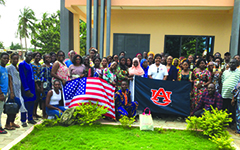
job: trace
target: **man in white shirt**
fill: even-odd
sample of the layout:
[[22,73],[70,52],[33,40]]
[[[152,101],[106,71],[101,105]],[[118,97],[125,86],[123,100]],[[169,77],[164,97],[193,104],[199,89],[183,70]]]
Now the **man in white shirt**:
[[155,58],[155,63],[150,66],[148,72],[148,77],[151,79],[166,80],[168,75],[168,72],[166,66],[161,64],[161,62],[162,56],[160,54],[156,54],[154,60]]

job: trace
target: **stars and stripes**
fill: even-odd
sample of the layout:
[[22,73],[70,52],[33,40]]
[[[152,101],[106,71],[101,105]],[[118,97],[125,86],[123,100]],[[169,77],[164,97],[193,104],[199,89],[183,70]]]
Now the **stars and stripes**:
[[64,102],[65,106],[67,106],[70,108],[72,107],[81,105],[83,103],[89,103],[89,99],[92,103],[96,104],[98,100],[98,105],[103,106],[109,110],[107,114],[104,115],[108,116],[112,118],[115,118],[115,114],[114,95],[115,88],[104,80],[99,78],[91,77],[85,78],[87,77],[83,78],[78,78],[74,80],[70,81],[69,80],[63,88]]

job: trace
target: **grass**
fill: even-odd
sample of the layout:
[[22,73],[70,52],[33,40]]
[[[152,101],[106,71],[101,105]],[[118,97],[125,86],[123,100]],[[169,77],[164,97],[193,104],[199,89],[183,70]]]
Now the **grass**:
[[163,133],[159,133],[155,131],[140,131],[139,128],[132,128],[130,129],[119,126],[99,125],[87,126],[82,126],[74,125],[76,126],[64,127],[60,126],[50,127],[45,127],[38,129],[35,128],[28,136],[12,148],[12,150],[26,149],[28,150],[35,149],[41,150],[58,149],[80,149],[109,150],[136,150],[143,149],[166,150],[212,150],[217,149],[217,145],[209,140],[198,132],[188,131],[168,130]]

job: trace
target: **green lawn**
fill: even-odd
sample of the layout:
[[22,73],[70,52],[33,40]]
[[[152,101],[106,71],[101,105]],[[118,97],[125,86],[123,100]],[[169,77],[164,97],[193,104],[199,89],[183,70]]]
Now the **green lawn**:
[[64,127],[60,126],[50,127],[45,127],[41,129],[34,129],[32,133],[12,148],[14,150],[25,149],[29,150],[34,149],[42,150],[57,149],[64,149],[68,150],[79,149],[88,150],[86,149],[115,150],[153,149],[156,150],[212,150],[216,149],[216,144],[213,143],[199,133],[197,132],[185,131],[169,130],[164,133],[159,133],[155,131],[140,131],[139,128],[125,129],[120,126],[97,125],[91,126],[82,126],[74,125],[76,126]]

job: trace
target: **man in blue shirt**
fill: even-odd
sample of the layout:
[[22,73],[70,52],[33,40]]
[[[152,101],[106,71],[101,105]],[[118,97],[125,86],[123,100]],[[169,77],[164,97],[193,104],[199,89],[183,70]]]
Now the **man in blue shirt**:
[[22,85],[21,89],[23,100],[24,98],[24,104],[28,112],[27,113],[25,112],[21,113],[21,119],[22,125],[23,127],[27,127],[26,120],[28,117],[28,123],[34,124],[36,123],[33,119],[33,114],[34,102],[36,99],[35,84],[33,71],[31,63],[30,63],[33,57],[33,53],[29,51],[25,53],[25,60],[20,63],[19,66],[19,73]]
[[2,128],[1,121],[1,117],[3,110],[4,103],[6,99],[6,96],[8,92],[8,73],[6,68],[5,67],[6,65],[9,61],[9,55],[6,53],[2,53],[0,57],[1,58],[0,73],[0,134],[6,134],[7,132]]
[[69,69],[70,65],[74,64],[72,62],[73,57],[77,54],[76,53],[74,50],[72,50],[68,53],[69,59],[65,61],[66,66],[67,66]]

